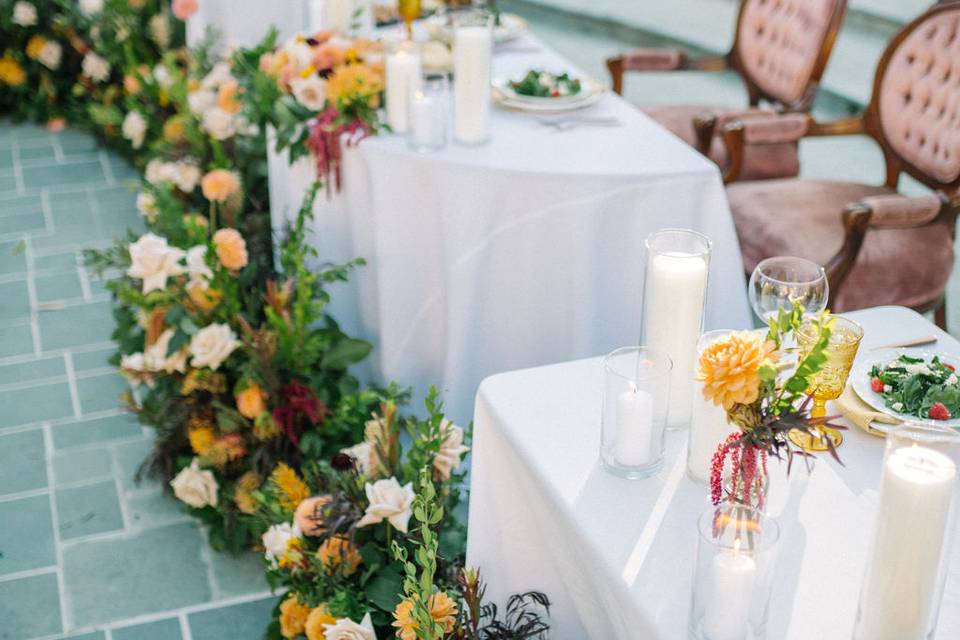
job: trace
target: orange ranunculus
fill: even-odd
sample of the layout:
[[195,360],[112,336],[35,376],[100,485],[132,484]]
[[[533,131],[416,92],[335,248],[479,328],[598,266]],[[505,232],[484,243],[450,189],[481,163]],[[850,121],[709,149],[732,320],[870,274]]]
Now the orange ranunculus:
[[236,405],[239,413],[249,419],[253,419],[266,410],[265,400],[266,394],[257,383],[248,383],[246,387],[235,395]]
[[306,621],[305,628],[305,634],[308,640],[325,640],[326,636],[326,630],[325,625],[331,625],[336,624],[337,618],[331,615],[325,605],[320,605],[311,611]]
[[761,383],[759,371],[762,364],[775,362],[779,356],[773,343],[757,332],[744,331],[733,333],[710,344],[700,356],[697,374],[697,378],[704,383],[703,393],[705,397],[726,410],[730,410],[736,404],[753,404],[759,397]]
[[26,81],[26,75],[20,64],[14,59],[8,55],[0,59],[0,83],[15,87],[23,85]]
[[29,39],[25,48],[25,52],[28,58],[35,60],[39,58],[43,50],[47,43],[47,41],[42,35],[35,35]]
[[[454,601],[443,591],[439,591],[430,597],[429,602],[430,614],[434,621],[442,625],[445,634],[452,632],[456,619],[457,607]],[[410,597],[399,603],[395,609],[393,627],[397,628],[397,636],[402,640],[417,640],[417,630],[419,625],[413,615],[414,601]]]
[[280,606],[279,611],[279,620],[281,631],[281,635],[285,638],[292,639],[303,634],[305,630],[307,620],[311,611],[310,607],[300,601],[297,594],[291,593],[283,602]]
[[345,536],[339,535],[329,537],[321,544],[316,553],[317,557],[324,566],[328,574],[332,574],[339,566],[344,576],[349,576],[356,572],[362,562],[362,558],[356,546]]
[[218,259],[228,269],[232,271],[238,271],[248,264],[248,255],[245,242],[242,236],[237,230],[230,228],[222,228],[215,233],[213,239]]
[[218,91],[217,100],[217,104],[220,109],[229,113],[237,113],[242,109],[242,104],[238,97],[240,90],[239,83],[235,80],[229,80],[221,85]]
[[222,203],[226,202],[232,195],[239,191],[240,187],[240,180],[236,173],[225,169],[215,169],[206,174],[201,181],[201,187],[204,197],[211,201]]

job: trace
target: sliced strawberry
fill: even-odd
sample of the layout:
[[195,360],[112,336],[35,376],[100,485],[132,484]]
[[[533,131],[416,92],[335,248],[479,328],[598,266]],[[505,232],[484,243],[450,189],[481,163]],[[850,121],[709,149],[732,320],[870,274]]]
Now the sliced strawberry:
[[874,377],[871,381],[871,387],[874,392],[878,393],[882,393],[884,389],[884,384],[882,380],[878,377]]
[[936,402],[930,409],[928,412],[928,418],[935,420],[949,420],[951,416],[950,412],[944,404],[940,402]]

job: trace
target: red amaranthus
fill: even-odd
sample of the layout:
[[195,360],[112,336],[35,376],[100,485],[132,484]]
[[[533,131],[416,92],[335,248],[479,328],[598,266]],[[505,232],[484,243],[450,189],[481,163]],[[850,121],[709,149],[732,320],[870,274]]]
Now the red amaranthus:
[[370,124],[358,118],[346,123],[338,123],[341,114],[332,106],[319,114],[311,128],[306,144],[313,153],[317,164],[317,176],[328,185],[334,185],[338,193],[341,187],[342,177],[341,169],[342,153],[340,143],[341,137],[348,133],[346,143],[349,147],[354,145],[371,133]]
[[286,434],[293,444],[299,447],[299,437],[303,430],[303,425],[299,417],[303,417],[313,426],[320,424],[326,417],[328,410],[324,403],[319,400],[310,388],[297,381],[293,380],[282,387],[281,394],[284,401],[272,411],[274,420]]

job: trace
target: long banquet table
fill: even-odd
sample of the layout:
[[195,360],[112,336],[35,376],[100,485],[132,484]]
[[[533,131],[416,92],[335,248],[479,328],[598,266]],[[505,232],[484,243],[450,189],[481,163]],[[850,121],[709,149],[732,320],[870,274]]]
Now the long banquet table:
[[[598,464],[602,372],[599,358],[495,375],[481,383],[475,415],[467,565],[481,567],[492,601],[503,602],[508,594],[533,589],[545,591],[552,600],[553,639],[685,639],[697,540],[696,520],[709,505],[709,491],[685,476],[687,431],[668,432],[664,469],[655,477],[631,482],[607,474]],[[794,469],[788,481],[782,468],[771,467],[771,509],[781,514],[781,540],[767,635],[771,640],[850,640],[877,498],[884,441],[850,426],[839,451],[844,467],[821,457],[808,476],[801,466]],[[960,354],[960,344],[913,311],[900,307],[880,307],[847,314],[865,327],[860,358],[876,346],[933,334],[939,337],[936,349]],[[960,545],[954,545],[936,639],[960,639]]]
[[[560,133],[538,123],[533,115],[493,109],[490,141],[477,147],[452,143],[432,155],[410,151],[403,137],[387,135],[370,138],[345,151],[342,193],[318,198],[313,240],[324,260],[341,261],[362,255],[368,262],[349,284],[333,289],[332,313],[346,329],[374,342],[373,373],[378,378],[411,384],[420,394],[432,383],[444,391],[447,411],[456,421],[469,421],[476,389],[482,378],[497,372],[583,357],[636,341],[639,335],[646,235],[663,227],[698,229],[714,240],[706,326],[738,326],[749,321],[739,248],[719,172],[714,165],[616,95],[608,92],[596,105],[574,115],[613,116],[623,124],[613,128],[584,127]],[[299,207],[302,193],[315,174],[307,159],[289,166],[285,154],[273,154],[270,163],[271,203],[277,235]],[[529,69],[572,69],[572,65],[530,34],[494,50],[493,76],[520,77]]]

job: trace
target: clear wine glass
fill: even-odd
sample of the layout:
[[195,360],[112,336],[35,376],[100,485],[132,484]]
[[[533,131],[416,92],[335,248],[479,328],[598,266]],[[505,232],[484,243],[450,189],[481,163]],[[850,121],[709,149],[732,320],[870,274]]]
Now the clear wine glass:
[[821,266],[811,261],[797,257],[782,256],[765,259],[758,264],[751,275],[748,288],[751,305],[757,316],[766,324],[771,317],[775,319],[780,309],[789,309],[798,301],[803,307],[806,315],[817,315],[826,308],[829,295],[829,287],[825,271]]

